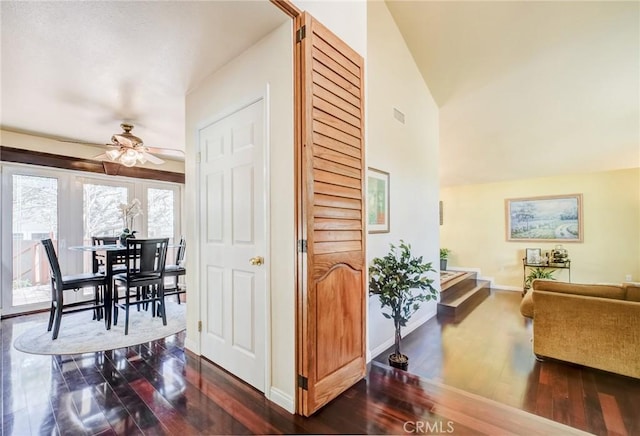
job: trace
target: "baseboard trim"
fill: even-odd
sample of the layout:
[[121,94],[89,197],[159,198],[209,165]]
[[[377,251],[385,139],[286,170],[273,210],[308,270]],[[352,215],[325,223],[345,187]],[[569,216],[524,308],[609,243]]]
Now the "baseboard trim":
[[523,290],[523,288],[522,287],[503,285],[498,285],[492,284],[491,288],[499,290],[511,291],[522,292]]
[[292,397],[281,390],[275,387],[271,387],[269,390],[269,395],[268,399],[272,402],[283,408],[290,413],[293,414],[295,413],[295,402]]
[[[424,316],[409,324],[404,328],[402,332],[404,337],[406,336],[426,322],[437,315],[437,306],[434,304],[431,309]],[[367,350],[367,362],[370,362],[373,358],[377,356],[395,343],[393,336],[372,350]]]
[[185,342],[184,345],[186,349],[197,355],[201,355],[199,343],[189,338],[185,338]]
[[447,269],[447,271],[459,271],[470,272],[474,272],[479,274],[481,272],[480,268],[464,267],[448,266]]

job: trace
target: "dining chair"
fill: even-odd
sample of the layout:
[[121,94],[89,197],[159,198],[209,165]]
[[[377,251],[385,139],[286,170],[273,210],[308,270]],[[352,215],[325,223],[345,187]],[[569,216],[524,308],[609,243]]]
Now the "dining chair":
[[[62,276],[58,258],[51,239],[44,239],[41,242],[44,247],[50,267],[51,277],[51,296],[52,296],[49,320],[47,331],[53,330],[52,339],[57,339],[63,314],[78,312],[88,310],[94,310],[95,318],[101,320],[101,312],[104,306],[102,293],[106,284],[106,279],[105,275],[97,273],[86,273]],[[94,287],[94,300],[66,303],[64,300],[64,291],[68,290],[72,290],[76,291],[88,287]]]
[[[114,301],[113,324],[117,326],[118,318],[118,310],[122,308],[125,312],[125,336],[129,330],[129,314],[130,306],[150,303],[152,308],[152,315],[156,316],[156,306],[158,314],[162,317],[163,325],[167,325],[164,295],[164,282],[165,266],[168,243],[168,238],[158,238],[154,239],[128,239],[126,246],[126,272],[114,275]],[[134,300],[130,299],[134,294],[138,298]],[[121,287],[124,293],[120,295]]]
[[[103,272],[106,267],[106,255],[100,252],[92,251],[92,260],[93,272]],[[116,245],[120,238],[116,236],[92,236],[91,238],[93,246],[106,245]],[[113,261],[113,272],[126,272],[126,257],[123,255],[116,255]]]
[[176,253],[175,264],[165,266],[165,277],[170,277],[172,280],[172,284],[170,288],[165,286],[164,295],[176,295],[178,304],[181,304],[180,294],[186,293],[185,289],[179,285],[179,277],[186,274],[186,269],[184,266],[184,261],[186,246],[185,247],[186,242],[184,237],[181,237],[178,249]]

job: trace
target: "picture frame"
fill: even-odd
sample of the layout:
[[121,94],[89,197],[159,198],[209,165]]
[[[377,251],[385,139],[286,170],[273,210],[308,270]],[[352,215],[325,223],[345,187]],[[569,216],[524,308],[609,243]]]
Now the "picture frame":
[[559,195],[505,199],[505,225],[507,241],[532,241],[555,242],[583,242],[583,227],[582,194]]
[[390,232],[390,174],[384,171],[369,167],[367,173],[367,215],[368,233],[386,233]]
[[526,255],[525,256],[525,260],[526,264],[531,265],[536,265],[540,264],[540,260],[542,256],[542,253],[540,248],[526,248],[525,251]]

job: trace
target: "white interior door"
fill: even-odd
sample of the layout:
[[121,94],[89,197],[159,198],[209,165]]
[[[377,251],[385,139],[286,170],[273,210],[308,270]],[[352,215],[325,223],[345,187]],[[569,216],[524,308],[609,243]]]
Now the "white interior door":
[[202,306],[202,327],[201,350],[203,355],[263,392],[265,380],[265,348],[266,266],[259,261],[266,256],[265,229],[264,111],[264,99],[253,103],[199,130],[201,208],[200,225]]

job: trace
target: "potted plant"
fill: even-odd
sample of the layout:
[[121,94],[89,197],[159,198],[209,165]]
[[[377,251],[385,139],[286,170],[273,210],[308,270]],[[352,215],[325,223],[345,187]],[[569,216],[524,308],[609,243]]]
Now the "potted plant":
[[134,222],[134,220],[137,216],[142,215],[142,206],[140,201],[135,197],[130,204],[125,204],[123,203],[118,206],[120,210],[123,222],[123,229],[119,237],[120,241],[122,245],[126,245],[126,240],[130,238],[135,238],[135,234],[137,231],[132,230]]
[[449,256],[451,252],[451,250],[447,248],[440,248],[440,270],[444,270],[443,271],[447,269],[447,261]]
[[526,277],[524,287],[525,294],[529,288],[530,289],[533,280],[538,279],[545,279],[556,280],[553,276],[554,270],[549,270],[541,267],[537,267],[531,269]]
[[421,303],[437,298],[438,291],[432,286],[433,280],[425,275],[429,272],[435,272],[430,262],[424,263],[422,257],[413,257],[411,253],[411,246],[401,240],[398,247],[392,244],[389,253],[381,258],[374,258],[369,268],[369,294],[378,296],[382,309],[389,309],[388,313],[383,310],[382,314],[385,318],[393,320],[395,329],[394,351],[389,357],[389,365],[403,369],[408,369],[408,357],[402,354],[400,349],[401,337],[401,329],[406,326],[410,318],[419,308]]

